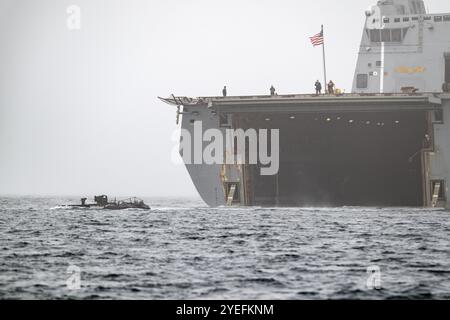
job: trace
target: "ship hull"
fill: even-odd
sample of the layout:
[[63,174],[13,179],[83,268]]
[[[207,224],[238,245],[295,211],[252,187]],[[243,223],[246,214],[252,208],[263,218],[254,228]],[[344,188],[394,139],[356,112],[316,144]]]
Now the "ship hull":
[[[183,118],[182,128],[191,133],[194,145],[195,123],[202,123],[202,134],[213,128],[226,134],[226,129],[263,129],[280,131],[279,171],[275,175],[261,176],[262,165],[245,164],[233,167],[221,164],[198,164],[186,163],[186,167],[202,199],[210,206],[239,205],[243,206],[298,207],[318,206],[322,207],[355,206],[450,207],[447,183],[450,179],[449,172],[450,147],[445,137],[450,135],[450,97],[445,95],[439,97],[423,95],[391,95],[326,97],[303,96],[270,98],[272,97],[212,99],[213,103],[186,107]],[[230,202],[230,186],[234,183],[237,188]],[[434,194],[438,182],[441,186],[438,195]],[[206,148],[208,143],[203,141],[202,148]],[[223,153],[228,153],[225,147]]]

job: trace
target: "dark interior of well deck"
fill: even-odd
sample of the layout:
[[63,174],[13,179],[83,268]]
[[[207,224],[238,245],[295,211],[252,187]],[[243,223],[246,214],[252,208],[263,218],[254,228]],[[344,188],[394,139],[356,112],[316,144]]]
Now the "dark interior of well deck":
[[333,114],[303,114],[291,115],[285,114],[245,115],[242,122],[247,128],[280,128],[280,170],[278,176],[261,176],[256,167],[250,168],[251,184],[250,198],[253,205],[274,206],[423,206],[422,166],[420,151],[426,144],[427,124],[425,112],[382,112],[372,113],[368,112]]

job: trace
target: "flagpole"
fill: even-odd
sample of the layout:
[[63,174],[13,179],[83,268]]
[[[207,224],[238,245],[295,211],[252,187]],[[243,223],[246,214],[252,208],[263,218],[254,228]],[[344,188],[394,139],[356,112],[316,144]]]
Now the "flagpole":
[[327,93],[328,92],[327,87],[327,80],[326,63],[325,47],[325,43],[324,28],[322,24],[322,29],[323,45],[322,43],[323,51],[323,59],[324,77],[324,83],[325,93]]

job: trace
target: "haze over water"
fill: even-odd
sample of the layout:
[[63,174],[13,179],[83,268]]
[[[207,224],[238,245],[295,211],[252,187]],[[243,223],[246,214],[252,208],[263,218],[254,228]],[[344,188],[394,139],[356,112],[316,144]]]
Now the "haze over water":
[[[152,207],[151,211],[126,210],[122,211],[80,210],[64,209],[58,205],[79,202],[74,198],[4,198],[0,199],[0,298],[41,299],[294,299],[388,299],[396,298],[450,299],[450,254],[449,250],[450,216],[448,211],[403,208],[387,209],[368,208],[304,209],[222,208],[212,209],[195,200],[145,199]],[[81,271],[81,290],[69,290],[66,284],[68,266],[78,266]],[[381,290],[367,289],[367,267],[376,266],[381,269]]]

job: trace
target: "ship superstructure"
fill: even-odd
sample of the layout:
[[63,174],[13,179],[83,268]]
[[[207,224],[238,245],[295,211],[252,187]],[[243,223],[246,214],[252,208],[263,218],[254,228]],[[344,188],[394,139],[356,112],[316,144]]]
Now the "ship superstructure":
[[387,0],[379,1],[377,5],[366,11],[366,21],[361,42],[352,91],[356,93],[398,93],[403,91],[420,92],[437,92],[448,91],[447,87],[443,87],[443,83],[450,83],[450,42],[450,14],[426,14],[424,2],[420,0]]
[[[210,206],[361,206],[450,207],[449,185],[450,177],[450,14],[427,14],[423,0],[385,0],[366,11],[366,19],[354,78],[353,93],[347,94],[258,96],[189,98],[172,96],[162,101],[180,107],[178,116],[182,116],[182,127],[189,135],[183,137],[184,143],[188,140],[193,152],[182,150],[187,169],[201,197]],[[224,161],[199,161],[196,151],[208,149],[213,141],[210,131],[226,137],[240,129],[244,134],[244,149],[225,143],[221,149],[214,152],[214,158]],[[270,164],[263,162],[251,163],[252,155],[261,151],[261,137],[268,140],[267,155],[277,152],[277,173],[267,175],[261,174]],[[256,149],[251,144],[251,129],[267,130],[266,135],[257,135]],[[269,134],[275,130],[279,131],[278,136]],[[231,136],[230,140],[235,142],[237,136]]]

